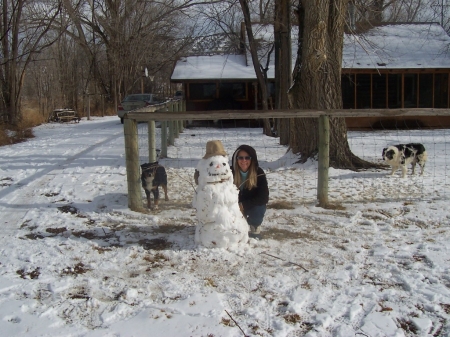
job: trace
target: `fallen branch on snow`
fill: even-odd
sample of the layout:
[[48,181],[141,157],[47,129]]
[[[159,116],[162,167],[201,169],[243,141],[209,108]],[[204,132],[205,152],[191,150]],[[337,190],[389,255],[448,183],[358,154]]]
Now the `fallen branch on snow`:
[[265,252],[260,253],[263,254],[273,257],[274,258],[276,258],[282,260],[300,267],[301,268],[307,272],[310,271],[308,270],[301,265],[290,261],[287,261],[279,257],[269,254]]

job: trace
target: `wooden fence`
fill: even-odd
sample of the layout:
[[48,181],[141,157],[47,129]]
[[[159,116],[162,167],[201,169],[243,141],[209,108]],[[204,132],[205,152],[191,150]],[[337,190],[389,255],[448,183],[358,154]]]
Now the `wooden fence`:
[[[154,162],[158,159],[156,153],[155,124],[156,120],[161,122],[161,150],[159,157],[163,158],[167,157],[167,147],[174,144],[177,137],[184,127],[182,120],[178,117],[185,109],[185,102],[180,100],[149,106],[127,113],[124,117],[124,127],[125,149],[128,195],[128,206],[131,210],[138,211],[143,211],[141,184],[141,179],[139,157],[138,134],[137,122],[147,122],[148,126],[148,162]],[[158,114],[159,118],[153,118],[154,114]]]
[[329,124],[329,117],[407,117],[430,116],[450,116],[450,109],[376,109],[304,110],[293,109],[285,110],[237,110],[185,112],[185,101],[173,101],[162,104],[141,108],[127,113],[124,118],[125,149],[128,191],[128,205],[131,210],[142,211],[143,207],[140,174],[137,122],[148,122],[149,162],[156,162],[155,121],[161,122],[161,150],[160,157],[167,157],[167,146],[174,145],[174,141],[182,130],[185,120],[219,120],[242,119],[289,118],[319,118],[319,145],[317,198],[320,206],[327,206],[328,200],[329,139],[330,135]]

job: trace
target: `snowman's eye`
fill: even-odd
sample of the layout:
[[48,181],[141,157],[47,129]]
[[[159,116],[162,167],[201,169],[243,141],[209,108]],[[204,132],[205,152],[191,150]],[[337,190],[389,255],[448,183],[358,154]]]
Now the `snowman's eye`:
[[226,166],[227,164],[228,163],[223,163],[223,166]]
[[211,161],[209,166],[213,166],[213,163]]

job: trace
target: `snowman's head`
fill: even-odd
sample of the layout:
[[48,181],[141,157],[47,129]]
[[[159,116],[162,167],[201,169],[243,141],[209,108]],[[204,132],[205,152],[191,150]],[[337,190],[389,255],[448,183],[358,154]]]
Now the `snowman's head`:
[[232,176],[232,172],[229,164],[227,156],[217,155],[219,156],[212,156],[206,159],[201,159],[196,169],[199,171],[199,185],[211,183],[217,183],[229,181],[233,180]]

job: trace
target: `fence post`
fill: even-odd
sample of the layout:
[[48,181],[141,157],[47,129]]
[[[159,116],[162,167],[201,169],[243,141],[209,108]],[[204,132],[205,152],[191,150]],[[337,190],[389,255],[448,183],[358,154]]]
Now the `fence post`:
[[[174,130],[174,138],[178,138],[180,133],[178,120],[174,120],[173,122]],[[175,113],[178,113],[179,109],[179,102],[177,101],[173,106],[173,110],[171,110]],[[172,145],[174,145],[173,143]]]
[[330,137],[329,122],[329,117],[325,115],[321,115],[319,118],[319,143],[318,166],[318,199],[320,207],[325,207],[328,203],[328,188],[329,154],[329,141]]
[[167,158],[167,121],[163,121],[162,123],[161,121],[161,147],[160,158]]
[[[172,145],[173,147],[175,140],[175,133],[174,126],[175,122],[174,121],[170,121],[168,122],[169,130],[168,145]],[[172,103],[169,108],[169,112],[173,112],[174,110],[174,106]]]
[[155,121],[153,120],[148,122],[148,144],[149,156],[148,154],[149,159],[149,163],[157,162],[156,161],[156,148],[155,129]]
[[[178,129],[179,133],[182,133],[183,131],[183,119],[182,121],[181,119],[177,121],[178,125]],[[180,99],[177,104],[177,111],[178,113],[182,112],[182,102]]]
[[168,128],[169,130],[168,145],[172,145],[173,147],[175,140],[175,136],[174,123],[175,125],[174,121],[169,121]]
[[143,211],[141,190],[140,173],[139,160],[138,137],[137,121],[132,119],[124,118],[124,129],[125,151],[127,177],[128,195],[128,207],[134,211]]
[[[180,102],[182,102],[181,105],[181,110],[183,113],[186,112],[186,101],[184,99]],[[191,121],[189,120],[184,120],[184,127],[185,127],[190,124],[191,124]]]

